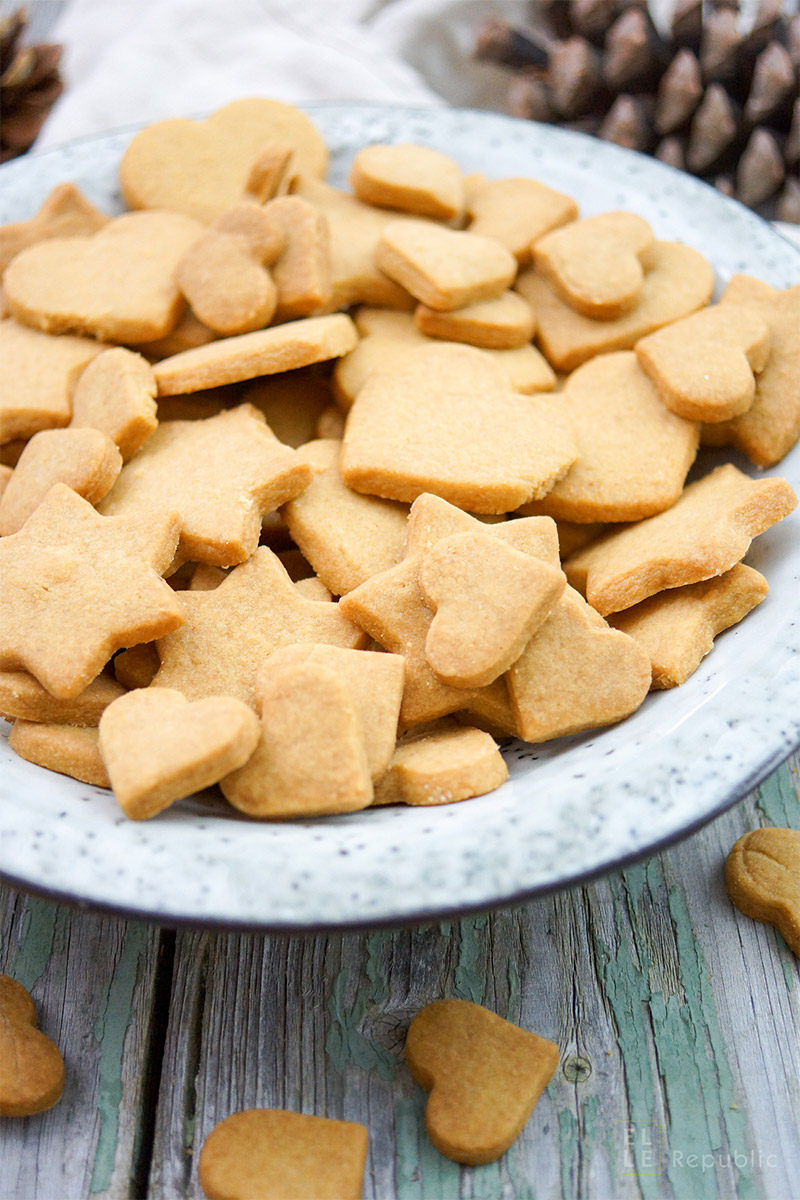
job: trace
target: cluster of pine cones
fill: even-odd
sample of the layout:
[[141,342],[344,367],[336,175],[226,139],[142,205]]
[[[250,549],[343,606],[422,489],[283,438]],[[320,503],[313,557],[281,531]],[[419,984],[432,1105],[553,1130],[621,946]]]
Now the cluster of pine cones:
[[478,31],[475,57],[510,67],[507,107],[514,115],[573,128],[646,153],[699,176],[767,216],[800,224],[800,13],[788,11],[794,0],[763,0],[740,11],[739,0],[677,0],[668,29],[656,27],[646,0],[531,0],[528,23],[516,28],[498,19],[488,19]]

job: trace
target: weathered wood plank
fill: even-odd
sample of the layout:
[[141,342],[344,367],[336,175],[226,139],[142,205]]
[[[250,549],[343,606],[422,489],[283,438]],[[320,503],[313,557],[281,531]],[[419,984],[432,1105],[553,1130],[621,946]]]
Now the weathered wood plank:
[[65,1092],[57,1107],[33,1117],[3,1121],[0,1127],[0,1197],[18,1200],[84,1200],[89,1196],[111,1200],[126,1200],[141,1189],[147,1161],[141,1159],[140,1144],[150,1042],[160,934],[153,928],[68,909],[3,888],[0,894],[2,930],[0,969],[28,987],[35,1001],[40,1028],[58,1044],[66,1060]]
[[[195,1166],[198,1151],[213,1125],[232,1111],[253,1105],[277,1106],[363,1121],[371,1132],[365,1197],[421,1200],[598,1197],[692,1200],[696,1197],[799,1197],[796,1164],[800,1157],[800,989],[797,963],[773,931],[745,919],[728,903],[720,873],[726,852],[742,831],[764,823],[800,825],[796,758],[747,801],[686,843],[594,885],[507,911],[425,928],[358,935],[290,938],[177,935],[175,979],[155,1137],[150,1200],[199,1195]],[[401,1056],[404,1033],[411,1015],[433,998],[454,995],[477,1001],[560,1043],[562,1065],[521,1138],[500,1163],[475,1170],[462,1169],[437,1155],[423,1131],[424,1096],[409,1077]]]

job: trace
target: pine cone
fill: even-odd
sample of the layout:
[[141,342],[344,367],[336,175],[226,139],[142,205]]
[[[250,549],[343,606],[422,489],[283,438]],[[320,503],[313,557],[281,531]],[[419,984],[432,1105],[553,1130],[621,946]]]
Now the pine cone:
[[58,69],[62,51],[61,46],[49,44],[24,45],[22,40],[29,20],[23,10],[18,11],[0,22],[0,109],[3,113],[0,128],[0,163],[22,154],[30,148],[38,134],[53,104],[64,88]]
[[579,129],[658,158],[697,175],[769,217],[797,220],[800,130],[800,14],[790,15],[785,0],[761,0],[753,23],[746,29],[736,0],[687,0],[677,0],[668,30],[656,28],[646,0],[533,0],[529,25],[515,28],[493,17],[479,31],[475,49],[476,57],[512,68],[507,105],[514,115]]

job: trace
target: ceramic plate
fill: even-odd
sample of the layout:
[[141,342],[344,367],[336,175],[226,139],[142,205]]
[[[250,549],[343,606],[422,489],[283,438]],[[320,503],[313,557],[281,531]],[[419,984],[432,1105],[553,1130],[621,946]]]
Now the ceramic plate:
[[[8,880],[67,899],[169,922],[282,929],[360,925],[409,920],[492,905],[570,884],[618,865],[693,830],[752,789],[800,742],[800,511],[756,540],[747,561],[767,575],[771,594],[739,627],[727,632],[683,688],[651,695],[635,715],[615,728],[537,746],[511,743],[506,750],[510,781],[492,795],[451,806],[425,809],[394,807],[305,823],[259,824],[241,819],[208,794],[182,803],[142,825],[124,819],[110,794],[22,762],[1,742],[0,864]],[[485,113],[447,109],[413,109],[333,104],[308,106],[332,152],[331,181],[343,186],[354,151],[367,143],[409,141],[427,144],[452,154],[467,172],[535,177],[575,196],[584,215],[608,209],[632,209],[650,220],[659,238],[682,240],[702,251],[713,263],[721,286],[734,272],[747,272],[779,287],[800,283],[800,252],[763,221],[710,188],[658,162],[578,134]],[[101,208],[120,208],[115,171],[131,130],[75,142],[3,167],[0,222],[27,218],[56,183],[72,178]],[[800,491],[800,446],[776,469]],[[753,476],[754,468],[729,455]]]

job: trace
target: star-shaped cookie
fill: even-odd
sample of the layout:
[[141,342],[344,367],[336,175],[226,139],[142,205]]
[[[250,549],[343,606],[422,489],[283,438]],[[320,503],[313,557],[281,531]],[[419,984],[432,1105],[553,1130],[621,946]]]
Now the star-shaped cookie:
[[128,519],[101,517],[92,506],[64,484],[55,484],[20,532],[0,539],[0,576],[4,582],[0,611],[0,670],[28,670],[58,699],[74,699],[96,677],[116,650],[154,639],[179,628],[185,610],[179,597],[160,576],[174,555],[179,529],[174,515],[152,516],[146,529],[134,527]]

